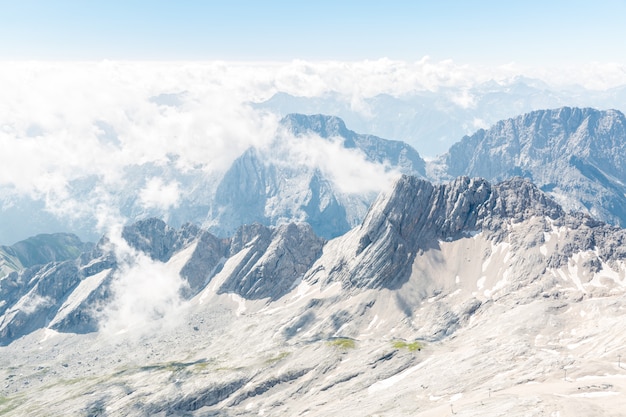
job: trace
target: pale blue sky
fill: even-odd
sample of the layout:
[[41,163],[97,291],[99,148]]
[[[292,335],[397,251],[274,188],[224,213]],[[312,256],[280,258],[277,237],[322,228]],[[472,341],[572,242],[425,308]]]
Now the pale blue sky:
[[626,49],[623,45],[626,34],[626,1],[607,0],[585,1],[462,1],[458,0],[420,1],[328,1],[291,1],[107,0],[0,0],[0,60],[136,60],[293,60],[354,60],[388,58],[415,62],[426,55],[437,60],[450,58],[459,63],[503,64],[512,62],[528,65],[568,65],[595,61],[626,63]]

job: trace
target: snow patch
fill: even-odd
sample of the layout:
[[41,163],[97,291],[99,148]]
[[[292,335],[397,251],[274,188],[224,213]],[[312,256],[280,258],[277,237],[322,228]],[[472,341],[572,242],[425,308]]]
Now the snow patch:
[[47,327],[53,326],[65,318],[68,314],[74,310],[94,291],[99,287],[112,269],[106,269],[96,274],[88,277],[82,280],[78,285],[75,290],[71,292],[71,293],[63,304],[59,309],[57,314]]
[[402,372],[384,380],[375,383],[371,385],[368,389],[368,394],[372,394],[374,393],[391,387],[400,381],[412,374],[416,371],[421,368],[432,359],[430,358],[417,365],[407,369]]
[[485,276],[481,276],[477,281],[477,286],[478,290],[482,290],[484,288],[487,277]]
[[450,398],[450,402],[455,402],[462,398],[463,397],[463,393],[459,393],[452,395]]
[[231,300],[235,302],[238,306],[237,305],[236,315],[239,316],[245,313],[246,309],[246,300],[237,294],[233,293],[230,293],[229,296]]

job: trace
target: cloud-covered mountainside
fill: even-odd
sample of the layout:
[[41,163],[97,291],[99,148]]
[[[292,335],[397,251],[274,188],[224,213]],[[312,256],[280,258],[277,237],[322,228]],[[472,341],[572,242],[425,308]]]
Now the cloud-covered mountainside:
[[273,139],[248,147],[224,169],[210,169],[206,162],[188,166],[180,154],[168,154],[163,160],[125,165],[112,182],[99,175],[90,175],[73,179],[60,195],[47,194],[45,205],[40,199],[27,196],[18,196],[7,191],[0,219],[0,235],[7,240],[47,228],[73,231],[84,239],[96,239],[111,227],[151,217],[159,217],[178,227],[188,222],[205,225],[220,236],[230,235],[241,225],[257,222],[267,225],[276,225],[291,221],[305,221],[311,224],[318,234],[327,238],[344,233],[359,222],[378,193],[388,186],[401,173],[424,176],[425,172],[424,162],[414,149],[402,142],[382,139],[371,135],[358,134],[348,129],[337,117],[318,115],[288,115],[273,129]]
[[481,130],[463,139],[431,165],[430,169],[434,176],[452,178],[459,175],[477,176],[497,181],[517,175],[527,177],[566,208],[590,213],[593,217],[617,225],[626,225],[626,119],[623,113],[615,110],[601,111],[593,109],[564,107],[558,109],[537,111],[499,122],[487,130]]
[[197,415],[404,415],[427,416],[453,412],[462,415],[611,415],[626,407],[624,371],[616,361],[626,340],[623,314],[626,285],[625,231],[580,214],[569,214],[527,179],[515,178],[495,184],[462,176],[446,184],[434,184],[412,176],[401,176],[389,191],[379,196],[360,225],[329,242],[318,237],[309,225],[293,223],[271,228],[262,225],[242,226],[231,238],[221,238],[190,224],[177,229],[151,218],[118,230],[76,259],[33,267],[1,279],[0,376],[4,384],[0,409],[5,415]]
[[[0,149],[0,244],[9,245],[40,233],[73,232],[83,240],[95,241],[117,225],[155,216],[179,227],[187,221],[206,220],[215,190],[223,175],[248,148],[265,149],[276,139],[279,120],[288,113],[329,114],[343,117],[350,129],[393,139],[403,139],[424,155],[434,156],[462,137],[501,119],[534,110],[566,105],[622,109],[625,82],[623,66],[598,64],[547,70],[508,66],[490,68],[424,59],[413,63],[385,59],[359,62],[220,63],[90,62],[10,62],[0,68]],[[349,173],[348,164],[331,163],[337,152],[321,155],[329,146],[316,146],[317,152],[310,156],[338,169],[333,178],[351,178],[347,188],[354,190],[354,184],[380,185],[380,171],[354,170],[372,175],[358,182]],[[357,163],[343,154],[341,160]],[[270,210],[265,216],[281,217]],[[319,104],[297,104],[301,101]]]
[[330,238],[343,234],[362,220],[369,206],[379,192],[388,186],[400,173],[421,176],[425,176],[425,163],[414,149],[402,142],[382,139],[374,136],[359,134],[347,129],[342,120],[333,116],[292,114],[285,117],[281,122],[282,130],[274,142],[265,148],[250,148],[234,162],[218,184],[207,222],[211,230],[220,235],[231,235],[239,226],[256,222],[267,225],[274,225],[292,221],[307,221],[319,236]]

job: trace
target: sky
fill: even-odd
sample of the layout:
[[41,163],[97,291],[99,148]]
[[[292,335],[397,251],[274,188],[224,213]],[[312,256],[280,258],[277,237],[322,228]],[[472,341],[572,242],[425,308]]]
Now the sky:
[[344,60],[348,61],[385,58],[414,62],[426,56],[436,60],[452,59],[456,62],[472,64],[572,65],[591,62],[625,62],[626,50],[622,45],[626,30],[623,19],[626,14],[626,2],[611,0],[584,1],[534,0],[521,2],[444,0],[440,1],[282,1],[206,1],[120,0],[98,1],[64,0],[0,0],[0,60],[225,60],[232,61]]

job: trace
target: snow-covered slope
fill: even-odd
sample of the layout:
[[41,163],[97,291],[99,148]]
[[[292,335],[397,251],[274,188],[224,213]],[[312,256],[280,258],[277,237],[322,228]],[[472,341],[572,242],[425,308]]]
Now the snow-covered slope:
[[614,110],[600,111],[596,109],[565,108],[537,111],[499,122],[487,130],[480,130],[471,136],[465,137],[429,167],[432,177],[454,178],[459,175],[478,176],[497,181],[517,175],[529,178],[568,210],[584,211],[599,219],[613,224],[624,225],[626,220],[626,118],[621,112]]
[[[620,362],[626,335],[623,318],[626,287],[625,232],[582,215],[568,214],[530,182],[517,178],[494,185],[479,179],[459,178],[447,184],[435,185],[406,175],[375,202],[361,225],[325,244],[304,224],[269,229],[259,225],[241,228],[233,239],[223,240],[191,226],[176,230],[154,220],[140,223],[122,233],[127,240],[102,242],[93,254],[66,266],[78,275],[75,285],[58,286],[54,263],[15,282],[28,283],[0,321],[1,329],[23,323],[35,294],[57,298],[47,303],[50,321],[40,321],[39,329],[22,324],[25,336],[0,349],[1,411],[6,415],[221,415],[323,416],[332,415],[527,415],[594,416],[619,415],[626,405],[626,372]],[[52,328],[106,279],[111,278],[98,309],[100,331],[74,335],[71,328]]]

